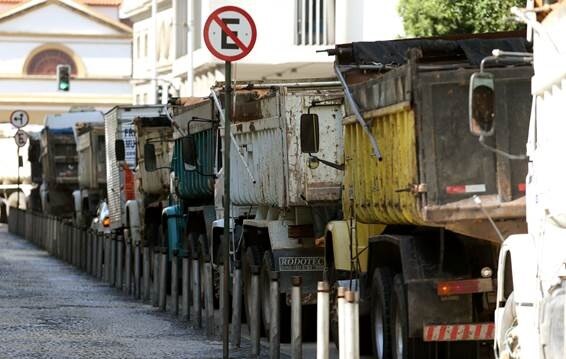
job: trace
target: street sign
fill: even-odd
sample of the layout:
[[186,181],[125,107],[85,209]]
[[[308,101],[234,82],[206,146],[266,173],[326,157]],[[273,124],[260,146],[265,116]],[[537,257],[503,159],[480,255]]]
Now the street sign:
[[27,143],[28,139],[28,134],[24,131],[20,129],[19,128],[14,137],[16,143],[18,147],[22,147]]
[[217,9],[209,16],[205,23],[203,34],[205,43],[210,52],[216,57],[222,60],[230,62],[241,59],[250,53],[255,44],[257,34],[255,24],[253,20],[249,14],[241,8],[234,6],[225,6]]
[[10,122],[13,126],[17,128],[21,128],[25,126],[29,123],[29,117],[27,112],[22,110],[16,110],[11,113],[10,118]]

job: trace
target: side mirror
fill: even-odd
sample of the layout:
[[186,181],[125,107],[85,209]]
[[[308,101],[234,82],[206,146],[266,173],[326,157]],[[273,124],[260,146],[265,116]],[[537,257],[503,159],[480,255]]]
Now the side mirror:
[[470,81],[469,100],[469,124],[470,132],[477,136],[491,136],[494,134],[495,108],[494,75],[491,73],[481,72],[472,74]]
[[124,161],[125,159],[125,145],[123,140],[119,139],[115,141],[115,153],[116,161],[119,162]]
[[155,171],[157,166],[156,164],[157,160],[156,159],[155,148],[154,144],[149,143],[145,143],[147,144],[144,144],[144,166],[146,171],[149,172]]
[[300,144],[302,153],[317,153],[319,150],[319,124],[318,115],[314,114],[302,114],[300,118]]
[[191,167],[197,167],[197,155],[196,144],[193,136],[189,135],[182,138],[181,143],[181,147],[183,159],[184,164]]

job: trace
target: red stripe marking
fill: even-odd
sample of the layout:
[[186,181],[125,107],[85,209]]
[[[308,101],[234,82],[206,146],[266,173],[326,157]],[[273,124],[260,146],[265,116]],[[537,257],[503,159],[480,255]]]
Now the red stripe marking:
[[247,47],[222,20],[221,18],[216,15],[213,19],[221,28],[232,41],[243,51],[247,51]]
[[493,339],[494,335],[493,336],[494,328],[494,324],[487,324],[488,328],[485,339]]
[[453,341],[457,339],[458,335],[459,327],[461,326],[457,325],[453,325],[451,334],[450,339],[451,340]]
[[482,325],[476,325],[476,326],[473,338],[476,339],[478,339],[480,337]]
[[470,332],[470,325],[466,324],[465,326],[464,324],[464,329],[462,337],[462,339],[466,340],[466,338],[467,340]]
[[434,327],[430,326],[429,325],[426,329],[425,341],[430,341],[432,340],[432,336],[434,331]]
[[442,325],[440,328],[440,329],[439,333],[438,338],[437,340],[441,341],[445,340],[445,338],[446,326]]
[[466,187],[463,185],[457,185],[453,186],[447,186],[446,189],[447,194],[459,194],[466,193]]

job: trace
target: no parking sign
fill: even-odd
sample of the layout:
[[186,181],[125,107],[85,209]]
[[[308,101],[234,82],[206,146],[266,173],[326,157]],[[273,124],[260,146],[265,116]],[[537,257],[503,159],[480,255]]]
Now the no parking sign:
[[255,44],[257,34],[255,24],[250,15],[244,10],[235,6],[225,6],[217,9],[209,16],[204,26],[203,35],[205,43],[210,52],[216,57],[222,60],[230,62],[241,59],[250,53]]

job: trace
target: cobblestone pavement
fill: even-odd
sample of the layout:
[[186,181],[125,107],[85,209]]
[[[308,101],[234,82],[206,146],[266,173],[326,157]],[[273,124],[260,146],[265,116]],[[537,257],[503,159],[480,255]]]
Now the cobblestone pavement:
[[[222,358],[222,345],[220,341],[209,340],[201,333],[169,314],[160,312],[154,308],[128,298],[106,284],[96,281],[67,264],[49,256],[29,243],[8,233],[6,225],[0,225],[0,358]],[[246,358],[249,349],[243,348],[236,352],[231,349],[231,358]]]

